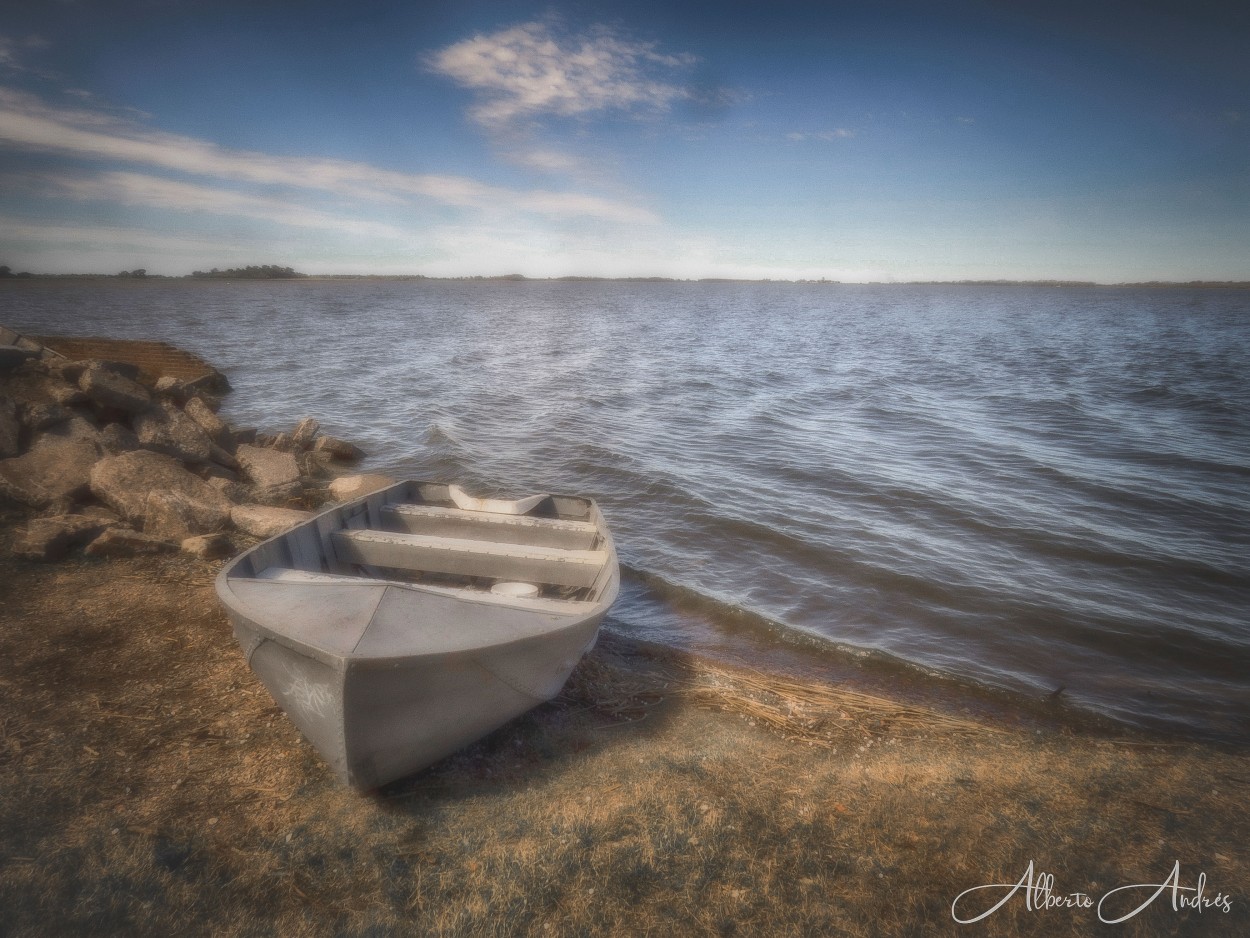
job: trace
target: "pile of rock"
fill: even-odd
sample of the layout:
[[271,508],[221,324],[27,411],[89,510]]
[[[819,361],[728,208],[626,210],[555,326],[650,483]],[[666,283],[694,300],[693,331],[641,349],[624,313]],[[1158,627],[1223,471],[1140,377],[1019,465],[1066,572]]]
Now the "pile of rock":
[[94,556],[183,549],[206,558],[227,555],[248,538],[271,536],[308,516],[308,511],[338,494],[329,489],[337,467],[357,460],[364,454],[351,444],[320,433],[317,421],[306,418],[290,433],[268,434],[230,427],[218,416],[219,400],[168,376],[148,383],[134,366],[119,362],[31,359],[0,372],[0,497],[33,513],[14,548],[18,554],[38,559],[56,559],[79,545]]

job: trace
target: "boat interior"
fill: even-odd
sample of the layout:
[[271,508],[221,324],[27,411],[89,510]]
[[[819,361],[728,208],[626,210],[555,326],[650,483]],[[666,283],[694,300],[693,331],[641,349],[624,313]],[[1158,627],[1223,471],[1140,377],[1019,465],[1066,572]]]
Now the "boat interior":
[[611,544],[597,509],[589,499],[543,494],[513,501],[471,497],[454,485],[405,482],[331,510],[263,544],[239,560],[229,577],[308,582],[378,581],[464,595],[470,593],[493,602],[525,606],[596,602],[601,597],[615,574]]

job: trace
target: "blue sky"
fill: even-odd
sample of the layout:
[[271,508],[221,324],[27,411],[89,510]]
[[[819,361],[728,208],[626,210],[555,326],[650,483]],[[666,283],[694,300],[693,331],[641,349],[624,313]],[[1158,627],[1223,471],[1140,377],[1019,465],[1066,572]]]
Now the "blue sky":
[[1250,15],[1243,4],[1046,2],[609,3],[235,2],[231,0],[0,0],[0,263],[36,272],[146,270],[167,273],[270,262],[316,273],[502,274],[840,279],[1250,279]]

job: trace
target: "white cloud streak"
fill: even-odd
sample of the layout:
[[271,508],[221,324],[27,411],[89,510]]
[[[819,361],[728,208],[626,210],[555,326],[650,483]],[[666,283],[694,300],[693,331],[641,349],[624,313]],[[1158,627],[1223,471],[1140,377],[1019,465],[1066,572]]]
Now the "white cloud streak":
[[557,36],[545,23],[533,22],[460,41],[426,58],[427,67],[475,93],[477,101],[468,112],[473,121],[492,129],[543,116],[579,117],[602,111],[663,112],[688,94],[686,89],[665,79],[668,73],[694,65],[693,55],[665,55],[656,51],[655,44],[627,40],[604,28],[585,36]]
[[590,217],[614,222],[650,224],[659,220],[651,210],[641,206],[582,193],[539,190],[523,191],[488,185],[463,176],[401,173],[350,161],[300,157],[284,157],[224,148],[200,139],[151,130],[111,116],[90,111],[52,108],[33,96],[10,89],[0,88],[0,142],[25,148],[95,160],[118,161],[235,182],[328,192],[341,196],[381,202],[401,202],[416,197],[455,207],[492,211],[515,211],[553,217]]
[[149,175],[127,172],[110,172],[91,177],[47,177],[43,181],[52,193],[77,199],[116,202],[131,206],[142,206],[182,212],[200,212],[226,216],[247,218],[293,227],[325,229],[363,237],[406,238],[410,233],[393,226],[325,212],[301,206],[287,200],[262,197],[251,194],[175,181]]
[[[6,246],[12,247],[25,242],[86,250],[129,250],[193,256],[213,255],[223,252],[223,246],[219,241],[172,237],[168,234],[116,226],[86,225],[62,225],[31,221],[15,217],[0,216],[0,229],[3,229]],[[243,255],[244,251],[224,247],[229,253]]]
[[841,139],[848,139],[856,136],[856,131],[844,128],[838,128],[830,131],[810,132],[791,132],[786,135],[786,139],[794,142],[821,141],[829,142]]

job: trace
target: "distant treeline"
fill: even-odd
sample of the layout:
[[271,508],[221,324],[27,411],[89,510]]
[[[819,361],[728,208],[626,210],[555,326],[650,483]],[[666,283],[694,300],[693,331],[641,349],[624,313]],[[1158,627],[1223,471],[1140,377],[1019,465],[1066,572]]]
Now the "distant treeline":
[[291,279],[302,278],[309,275],[296,271],[290,267],[281,267],[274,265],[261,265],[221,270],[214,268],[207,272],[201,271],[192,271],[192,278],[209,279]]
[[[823,278],[790,280],[780,279],[692,278],[687,279],[655,276],[609,277],[571,275],[541,278],[516,273],[497,275],[476,275],[444,277],[415,274],[325,274],[311,275],[276,265],[257,265],[223,270],[195,271],[188,275],[149,274],[144,268],[112,274],[33,274],[27,271],[15,272],[7,265],[0,265],[0,278],[77,279],[118,278],[155,280],[188,279],[233,279],[268,280],[313,278],[321,280],[436,281],[501,282],[621,282],[644,283],[761,283],[841,286],[840,281]],[[925,286],[944,287],[959,286],[1100,288],[1106,287],[1161,288],[1189,287],[1250,289],[1250,281],[1155,281],[1108,283],[1051,279],[1041,280],[997,280],[907,281],[852,283],[851,286]]]

